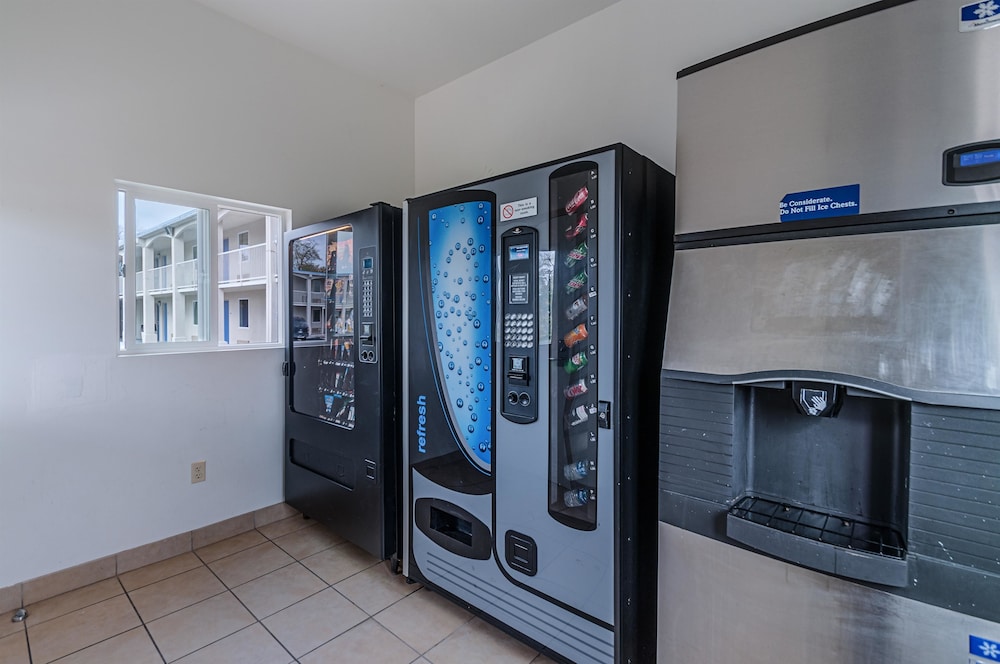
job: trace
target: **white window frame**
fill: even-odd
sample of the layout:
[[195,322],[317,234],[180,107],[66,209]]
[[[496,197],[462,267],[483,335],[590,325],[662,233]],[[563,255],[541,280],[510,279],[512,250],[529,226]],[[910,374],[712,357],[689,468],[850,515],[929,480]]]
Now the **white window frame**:
[[[118,344],[118,355],[142,355],[254,349],[265,347],[283,347],[285,342],[285,326],[279,324],[273,341],[248,344],[226,344],[222,338],[221,302],[222,298],[219,287],[219,259],[221,244],[219,228],[220,210],[236,210],[278,218],[281,228],[276,239],[267,239],[276,245],[269,248],[275,259],[273,273],[276,277],[272,301],[278,309],[277,321],[284,321],[287,307],[282,261],[284,251],[283,236],[291,227],[291,210],[115,179],[115,199],[117,204],[119,192],[124,192],[124,270],[121,303],[122,310],[121,339]],[[208,306],[199,298],[198,319],[208,326],[207,339],[198,341],[162,342],[137,342],[134,337],[136,317],[136,267],[135,202],[136,198],[146,200],[207,210],[209,227],[207,245],[199,248],[199,255],[208,254]],[[118,219],[116,214],[114,237],[118,238]]]

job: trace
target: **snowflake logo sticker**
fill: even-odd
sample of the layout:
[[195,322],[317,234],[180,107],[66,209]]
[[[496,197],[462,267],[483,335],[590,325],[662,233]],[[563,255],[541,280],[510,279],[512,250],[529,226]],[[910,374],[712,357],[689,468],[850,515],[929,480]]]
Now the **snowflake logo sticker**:
[[980,19],[994,16],[1000,8],[1000,6],[994,0],[990,0],[987,2],[980,2],[974,12]]
[[990,660],[1000,662],[1000,643],[972,635],[969,636],[969,650],[970,654]]

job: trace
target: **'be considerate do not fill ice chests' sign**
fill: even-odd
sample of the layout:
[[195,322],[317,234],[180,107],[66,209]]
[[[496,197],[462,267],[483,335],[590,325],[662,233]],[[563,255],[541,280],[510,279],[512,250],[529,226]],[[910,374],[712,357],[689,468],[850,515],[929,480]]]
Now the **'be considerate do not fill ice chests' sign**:
[[790,222],[860,214],[860,184],[842,186],[787,194],[779,204],[780,222]]

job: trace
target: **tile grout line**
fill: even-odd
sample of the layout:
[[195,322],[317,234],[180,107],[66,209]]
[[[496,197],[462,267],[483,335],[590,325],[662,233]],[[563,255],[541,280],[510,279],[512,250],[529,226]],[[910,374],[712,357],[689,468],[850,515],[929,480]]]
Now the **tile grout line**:
[[143,629],[157,653],[165,664],[166,663],[166,659],[159,646],[149,630],[148,625],[139,612],[128,592],[124,593],[140,621]]
[[[249,628],[253,626],[253,624],[259,624],[278,644],[292,659],[293,662],[298,662],[298,660],[278,638],[263,624],[262,620],[257,618],[257,617],[253,612],[240,598],[233,590],[233,588],[230,588],[206,563],[206,566],[209,570],[219,581],[226,588],[227,592],[231,593],[236,600],[251,616],[254,620],[256,622],[233,633],[234,634],[227,635],[218,640],[199,649],[192,652],[197,652],[214,644],[239,632]],[[277,569],[282,569],[298,562],[297,560],[292,563],[288,565],[279,568]],[[267,574],[265,574],[252,580],[245,583],[249,583],[254,580],[261,578]],[[269,574],[278,570],[273,570],[267,573]],[[189,655],[194,653],[188,653],[185,657]]]

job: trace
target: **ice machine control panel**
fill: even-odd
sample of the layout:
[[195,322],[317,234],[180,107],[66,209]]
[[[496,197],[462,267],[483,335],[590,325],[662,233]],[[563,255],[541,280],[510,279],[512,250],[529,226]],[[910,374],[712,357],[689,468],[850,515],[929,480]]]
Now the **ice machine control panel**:
[[501,238],[501,257],[503,274],[502,313],[502,338],[503,400],[502,415],[508,420],[520,423],[534,422],[538,419],[537,394],[537,378],[538,364],[536,315],[537,307],[537,288],[536,284],[538,233],[532,228],[520,226],[506,231]]
[[373,245],[359,249],[359,256],[361,269],[360,276],[360,284],[359,355],[360,361],[366,363],[376,363],[378,359],[376,334],[378,329],[378,283],[376,269],[376,249]]
[[944,152],[943,177],[943,184],[955,186],[985,184],[995,182],[1000,182],[1000,140],[993,140],[954,147]]

